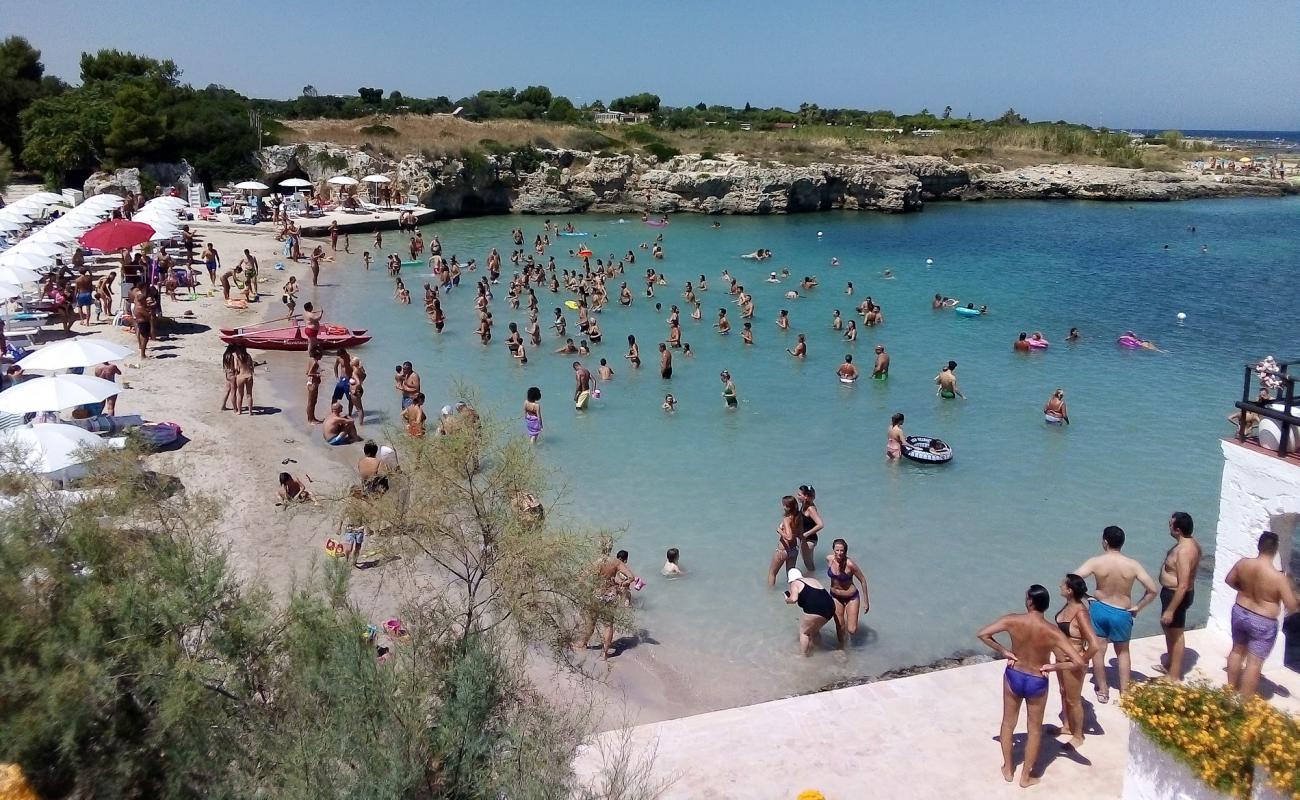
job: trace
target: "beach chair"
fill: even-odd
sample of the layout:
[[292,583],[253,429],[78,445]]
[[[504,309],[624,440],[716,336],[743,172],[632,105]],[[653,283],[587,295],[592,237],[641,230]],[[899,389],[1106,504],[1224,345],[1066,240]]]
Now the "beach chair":
[[242,217],[233,220],[235,224],[246,225],[252,225],[257,224],[260,220],[257,210],[252,206],[245,206]]

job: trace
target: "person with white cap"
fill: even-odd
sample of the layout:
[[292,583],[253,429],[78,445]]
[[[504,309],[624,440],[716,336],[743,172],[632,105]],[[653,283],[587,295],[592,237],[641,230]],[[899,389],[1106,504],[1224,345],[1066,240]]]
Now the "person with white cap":
[[790,568],[787,573],[788,588],[785,592],[785,603],[798,605],[802,612],[799,628],[799,638],[802,655],[810,655],[814,636],[818,636],[822,627],[834,618],[834,602],[830,594],[817,579],[805,576],[796,568]]

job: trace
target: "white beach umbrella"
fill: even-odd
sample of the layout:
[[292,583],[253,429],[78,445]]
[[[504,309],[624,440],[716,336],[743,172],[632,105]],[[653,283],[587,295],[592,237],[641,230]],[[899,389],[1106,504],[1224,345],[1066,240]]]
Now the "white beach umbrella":
[[56,193],[46,191],[42,191],[28,195],[17,202],[41,203],[47,206],[63,202],[67,199],[61,195]]
[[28,267],[16,265],[4,265],[0,264],[0,284],[5,284],[16,285],[24,283],[34,282],[40,279],[41,275],[35,270]]
[[234,188],[242,190],[251,190],[255,191],[260,190],[265,190],[269,188],[266,184],[256,181],[244,181],[234,185]]
[[0,411],[19,414],[31,412],[59,411],[78,406],[100,402],[119,393],[122,389],[116,383],[91,376],[67,374],[48,377],[42,377],[24,381],[0,393]]
[[178,196],[169,195],[165,195],[148,200],[145,207],[158,205],[162,206],[183,207],[188,206],[188,201]]
[[66,243],[71,242],[78,238],[81,229],[75,225],[68,225],[58,226],[50,225],[29,237],[26,241],[50,243]]
[[313,186],[310,181],[300,178],[289,178],[279,182],[278,186],[292,188],[307,188]]
[[39,212],[29,209],[13,206],[8,206],[0,210],[0,219],[8,220],[18,222],[29,223],[31,220],[40,216]]
[[155,229],[155,233],[150,237],[150,241],[158,242],[159,241],[166,241],[178,238],[182,236],[182,231],[177,227],[158,224],[151,224]]
[[362,181],[367,183],[380,184],[390,183],[391,179],[382,175],[373,174],[363,177]]
[[125,203],[124,199],[116,195],[106,194],[102,195],[96,195],[86,200],[78,209],[92,210],[98,212],[120,207]]
[[28,226],[26,223],[11,219],[0,219],[0,232],[16,232],[24,229]]
[[359,183],[356,179],[343,175],[339,175],[331,178],[327,181],[329,184],[341,186],[354,186]]
[[15,252],[15,248],[11,249],[0,254],[0,266],[18,266],[33,269],[41,269],[51,266],[55,259],[51,256],[44,256],[29,252]]
[[29,471],[41,474],[57,472],[83,463],[82,456],[87,450],[108,447],[107,441],[86,430],[74,425],[58,423],[16,427],[0,431],[0,467],[10,471]]
[[23,291],[19,286],[6,283],[0,283],[0,299],[7,300],[21,296]]
[[61,255],[65,252],[66,248],[59,243],[46,240],[41,240],[27,239],[15,245],[12,250],[19,253],[30,253],[42,256],[54,257]]
[[92,366],[107,362],[122,361],[132,353],[128,348],[96,337],[78,337],[43,346],[20,361],[18,365],[25,370],[47,371]]

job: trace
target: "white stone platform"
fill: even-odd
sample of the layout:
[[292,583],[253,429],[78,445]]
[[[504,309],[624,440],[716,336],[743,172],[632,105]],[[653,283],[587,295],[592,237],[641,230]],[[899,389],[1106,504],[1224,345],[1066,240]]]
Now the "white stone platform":
[[[1085,712],[1090,724],[1087,740],[1077,753],[1045,735],[1040,764],[1045,769],[1040,785],[1024,790],[1001,780],[998,736],[1001,714],[1001,675],[1006,663],[998,661],[661,722],[599,735],[577,758],[578,774],[589,777],[601,771],[602,752],[616,752],[621,736],[628,736],[631,752],[643,755],[653,750],[653,776],[671,782],[662,798],[792,800],[804,789],[817,789],[830,800],[862,798],[906,798],[910,800],[1049,796],[1056,800],[1095,800],[1120,797],[1127,758],[1128,724],[1113,699],[1109,705],[1096,704],[1090,682],[1084,689]],[[1216,632],[1204,629],[1187,632],[1189,659],[1196,654],[1191,676],[1222,683],[1228,642]],[[1264,673],[1274,703],[1293,713],[1300,712],[1300,673],[1276,667]],[[1148,676],[1165,647],[1162,636],[1132,642],[1134,673]],[[1056,725],[1061,707],[1054,678],[1044,723]],[[1023,752],[1023,718],[1015,752]]]

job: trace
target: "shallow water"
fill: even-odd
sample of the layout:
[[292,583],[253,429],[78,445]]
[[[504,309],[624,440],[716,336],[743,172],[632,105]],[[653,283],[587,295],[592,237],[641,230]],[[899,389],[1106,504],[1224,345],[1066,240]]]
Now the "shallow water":
[[[457,379],[477,386],[489,409],[518,422],[525,388],[535,384],[544,392],[543,454],[566,491],[567,512],[601,525],[627,528],[620,542],[650,586],[636,597],[658,661],[686,673],[699,658],[746,678],[742,694],[757,700],[929,660],[977,645],[973,631],[999,613],[1018,610],[1028,583],[1050,586],[1098,549],[1101,528],[1118,523],[1129,532],[1128,552],[1154,571],[1167,544],[1166,521],[1172,510],[1190,511],[1205,542],[1217,524],[1221,437],[1241,384],[1241,364],[1265,355],[1293,356],[1298,198],[1149,204],[1046,202],[929,205],[924,213],[901,216],[850,213],[721,219],[679,215],[664,232],[667,258],[655,264],[642,249],[625,276],[637,299],[629,310],[613,304],[600,318],[606,341],[584,360],[591,369],[605,356],[617,373],[585,414],[572,409],[572,356],[556,355],[551,332],[522,368],[505,351],[506,324],[526,317],[506,307],[504,278],[493,304],[496,338],[486,349],[473,334],[473,272],[447,300],[448,330],[437,336],[422,314],[420,268],[403,270],[415,302],[395,305],[381,256],[366,274],[357,255],[326,279],[350,291],[328,309],[330,321],[371,328],[376,339],[361,350],[371,377],[367,399],[392,419],[398,402],[387,377],[392,365],[409,358],[422,375],[431,416],[446,402]],[[794,633],[797,615],[765,581],[782,497],[803,482],[814,484],[826,523],[816,561],[821,575],[832,538],[844,537],[870,580],[872,610],[847,656],[798,657]],[[445,253],[484,264],[489,247],[498,247],[510,275],[511,228],[523,225],[530,244],[543,219],[511,216],[445,222],[424,230],[441,238]],[[660,229],[594,215],[563,218],[595,237],[557,240],[551,251],[562,268],[574,265],[566,251],[586,242],[602,257],[651,241]],[[904,411],[908,433],[939,436],[953,445],[956,459],[942,467],[886,463],[882,451],[889,415]],[[883,306],[886,322],[848,345],[829,328],[833,308],[846,315],[868,294]],[[877,341],[893,355],[890,381],[841,386],[833,373],[847,351],[868,371]],[[656,353],[673,302],[683,309],[683,332],[696,357],[675,354],[673,380],[660,380]],[[756,347],[741,344],[739,311],[724,293],[723,269],[739,277],[757,300]],[[966,401],[940,401],[931,380],[945,361],[955,358]],[[935,292],[990,306],[987,317],[968,319],[929,308]],[[1055,387],[1066,389],[1073,425],[1045,427],[1040,408]],[[691,321],[680,287],[707,274],[703,322]],[[1053,345],[1045,352],[1017,355],[1010,346],[1021,330],[1041,330]],[[667,546],[680,547],[688,578],[667,583],[657,574]],[[1122,350],[1114,339],[1129,328],[1155,341],[1166,353]],[[738,413],[724,411],[718,372],[731,370],[742,398]],[[652,264],[671,276],[654,301],[644,298],[640,276]],[[794,302],[782,296],[804,274],[818,275],[822,286]],[[645,364],[638,372],[624,360],[626,334],[636,334]],[[543,329],[566,296],[539,292]],[[799,362],[784,353],[800,331],[808,333],[809,358]],[[721,338],[709,326],[724,305],[737,332]],[[762,266],[737,257],[762,246],[776,253]],[[782,285],[764,283],[767,272],[789,266],[793,278]],[[1190,617],[1205,621],[1209,585],[1204,585]],[[1138,618],[1140,636],[1159,631],[1156,612]],[[789,308],[794,328],[785,334],[773,322],[781,308]],[[673,416],[659,410],[669,390],[681,404]],[[1062,340],[1070,326],[1080,327],[1084,341],[1070,346]],[[394,232],[384,236],[390,251],[405,241]],[[577,312],[565,311],[575,338]]]

